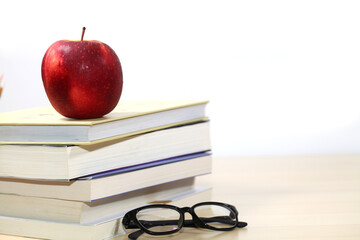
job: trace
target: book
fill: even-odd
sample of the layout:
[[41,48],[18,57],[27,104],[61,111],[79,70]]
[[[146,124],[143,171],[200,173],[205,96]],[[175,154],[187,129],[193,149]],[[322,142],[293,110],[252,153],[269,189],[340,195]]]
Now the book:
[[7,177],[33,179],[54,180],[68,180],[95,173],[139,164],[192,153],[210,150],[209,122],[200,122],[198,123],[169,128],[147,133],[90,145],[79,146],[73,145],[0,145],[0,177]]
[[101,177],[90,176],[74,180],[69,182],[63,181],[48,181],[30,180],[11,178],[0,178],[0,193],[7,194],[14,194],[18,195],[69,200],[84,201],[92,201],[156,185],[163,183],[206,174],[211,173],[212,159],[210,153],[196,153],[198,154],[181,156],[170,160],[173,162],[152,167],[145,168],[134,171],[127,171],[123,173],[114,174],[108,173]]
[[47,144],[86,145],[101,142],[107,140],[116,139],[187,123],[195,122],[201,120],[206,120],[205,113],[205,107],[208,101],[120,101],[117,107],[110,113],[102,118],[81,120],[65,118],[59,114],[51,106],[45,107],[28,109],[17,111],[4,113],[0,113],[0,144]]
[[[45,239],[62,240],[94,240],[107,239],[126,234],[126,232],[122,225],[122,219],[126,212],[132,209],[128,209],[113,214],[112,218],[105,221],[95,223],[87,224],[62,223],[58,222],[39,220],[24,218],[20,218],[0,216],[0,234],[4,234],[11,235],[28,237]],[[179,205],[185,202],[190,203],[191,206],[199,202],[211,200],[211,187],[195,187],[194,189],[184,192],[180,195],[172,196],[171,198],[161,199],[159,202],[167,203],[175,205]]]
[[0,194],[0,215],[4,216],[25,218],[52,221],[60,222],[77,223],[88,225],[94,222],[100,222],[110,218],[114,213],[118,212],[151,202],[163,200],[190,190],[194,188],[194,177],[190,177],[185,179],[174,181],[125,193],[115,196],[90,202],[75,201],[17,195],[7,194]]

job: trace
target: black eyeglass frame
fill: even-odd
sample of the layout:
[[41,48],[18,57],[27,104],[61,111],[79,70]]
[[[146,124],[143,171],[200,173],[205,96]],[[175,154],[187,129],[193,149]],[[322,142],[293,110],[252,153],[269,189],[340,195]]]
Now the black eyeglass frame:
[[[203,228],[216,231],[228,231],[232,230],[237,227],[246,227],[247,223],[238,221],[238,212],[235,206],[229,204],[218,202],[201,202],[190,207],[186,207],[180,208],[176,206],[172,205],[162,204],[154,204],[148,205],[134,209],[126,213],[122,221],[124,228],[129,229],[136,229],[138,228],[142,231],[151,235],[166,235],[173,234],[179,231],[184,227],[194,227]],[[141,211],[147,209],[151,209],[154,208],[162,208],[171,209],[177,211],[180,215],[179,220],[175,220],[179,228],[169,231],[159,232],[154,232],[143,226],[141,222],[137,219],[136,215]],[[236,221],[234,225],[229,227],[219,228],[214,227],[208,224],[203,220],[200,219],[195,212],[194,209],[200,206],[204,206],[205,205],[213,205],[222,207],[228,209],[230,213],[234,213],[234,217]],[[187,211],[192,217],[192,221],[185,221],[185,214]]]

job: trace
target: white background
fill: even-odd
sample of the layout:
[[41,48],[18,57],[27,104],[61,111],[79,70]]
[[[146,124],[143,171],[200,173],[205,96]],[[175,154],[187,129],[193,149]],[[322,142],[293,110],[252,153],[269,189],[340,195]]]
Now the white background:
[[99,1],[2,1],[0,3],[0,74],[4,74],[6,85],[0,103],[0,112],[45,105],[49,104],[41,81],[41,61],[46,50],[53,42],[63,39],[80,39],[82,26],[88,27],[84,39],[104,41],[115,50],[123,66],[124,84],[122,99],[209,99],[208,115],[211,119],[211,131],[214,154],[218,156],[231,155],[243,156],[329,154],[360,153],[360,2],[343,0],[262,1],[258,0],[240,1],[220,0],[216,1],[202,0],[161,1],[157,0]]

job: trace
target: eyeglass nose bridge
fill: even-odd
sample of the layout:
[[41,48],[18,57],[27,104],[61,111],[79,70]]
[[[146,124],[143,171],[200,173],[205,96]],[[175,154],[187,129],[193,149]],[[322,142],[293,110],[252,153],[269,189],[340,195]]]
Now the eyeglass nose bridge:
[[189,207],[182,207],[184,208],[180,208],[183,213],[186,213],[187,212],[191,214],[191,208]]
[[[205,223],[202,221],[200,219],[196,214],[193,209],[194,208],[188,207],[184,207],[179,209],[181,210],[184,220],[184,226],[192,227],[203,228],[205,227]],[[191,215],[192,219],[191,223],[187,224],[187,221],[185,221],[185,213],[189,213]]]

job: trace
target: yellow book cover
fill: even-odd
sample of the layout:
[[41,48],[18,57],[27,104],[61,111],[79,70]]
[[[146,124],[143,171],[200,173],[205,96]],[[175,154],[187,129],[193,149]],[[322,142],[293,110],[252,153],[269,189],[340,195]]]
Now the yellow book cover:
[[73,144],[80,145],[96,143],[101,141],[119,138],[179,125],[206,120],[205,111],[205,107],[208,101],[175,100],[169,101],[151,100],[149,101],[120,101],[118,105],[112,112],[101,118],[91,119],[72,119],[64,117],[56,112],[51,106],[45,107],[28,109],[12,112],[0,113],[0,144]]

